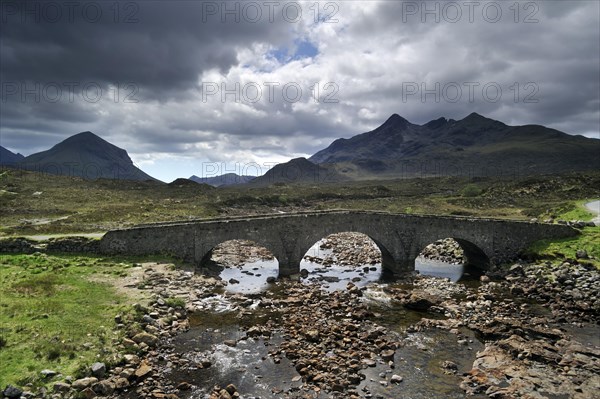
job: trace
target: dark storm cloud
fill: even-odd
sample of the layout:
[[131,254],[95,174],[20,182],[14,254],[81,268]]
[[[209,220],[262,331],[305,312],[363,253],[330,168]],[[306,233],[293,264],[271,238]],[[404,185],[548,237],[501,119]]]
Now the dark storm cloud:
[[[286,24],[276,22],[267,24],[252,23],[242,20],[238,23],[224,23],[216,16],[207,16],[202,2],[185,1],[111,2],[71,2],[77,5],[73,18],[69,18],[65,3],[57,2],[64,15],[54,23],[42,11],[45,2],[28,2],[11,2],[19,5],[14,11],[5,4],[1,31],[3,60],[2,65],[4,80],[31,80],[45,82],[96,82],[100,83],[133,82],[140,86],[158,89],[184,89],[195,85],[199,72],[208,68],[218,68],[224,71],[236,63],[236,47],[250,45],[255,41],[286,37]],[[102,11],[102,17],[97,20],[83,15],[86,4],[93,4]],[[120,4],[120,17],[115,16],[115,4]]]

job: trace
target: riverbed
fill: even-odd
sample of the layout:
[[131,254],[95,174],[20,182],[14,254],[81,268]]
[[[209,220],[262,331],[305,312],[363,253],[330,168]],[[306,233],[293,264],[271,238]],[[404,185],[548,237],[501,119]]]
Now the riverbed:
[[158,331],[155,325],[145,325],[146,330],[168,337],[147,354],[143,361],[152,368],[152,376],[135,387],[134,397],[166,397],[176,393],[177,397],[193,399],[244,398],[452,398],[475,397],[592,398],[600,382],[600,348],[598,324],[600,281],[597,270],[586,265],[516,264],[477,279],[460,277],[465,266],[457,262],[445,264],[424,258],[417,265],[423,273],[438,273],[438,277],[415,275],[401,281],[382,280],[381,265],[372,246],[357,246],[353,241],[333,239],[318,243],[302,262],[300,275],[295,281],[277,278],[277,262],[265,251],[243,243],[241,252],[228,249],[212,255],[220,268],[220,275],[206,278],[188,271],[175,270],[166,276],[151,268],[145,274],[144,289],[151,290],[154,299],[147,315],[169,314],[164,298],[178,297],[185,300],[186,319],[170,325],[168,334]]

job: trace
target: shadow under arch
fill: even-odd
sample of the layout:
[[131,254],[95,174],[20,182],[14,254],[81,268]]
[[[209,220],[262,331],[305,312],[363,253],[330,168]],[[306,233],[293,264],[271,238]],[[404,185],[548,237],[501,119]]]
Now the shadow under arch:
[[[490,260],[487,254],[476,244],[469,240],[454,236],[437,238],[427,245],[423,245],[418,257],[419,258],[427,246],[437,242],[449,239],[454,240],[463,252],[464,263],[460,264],[460,270],[450,270],[456,268],[459,264],[441,260],[429,260],[421,261],[421,267],[425,267],[432,275],[438,275],[437,271],[428,270],[428,265],[431,267],[430,262],[433,262],[434,265],[447,265],[449,270],[440,274],[439,277],[447,277],[454,281],[458,280],[466,275],[477,278],[482,275],[485,271],[489,269],[490,264]],[[450,276],[445,274],[450,272]],[[439,266],[434,266],[434,269]],[[456,273],[459,273],[457,278]]]
[[477,245],[467,240],[459,238],[452,237],[459,245],[462,249],[466,260],[465,267],[465,272],[475,277],[479,276],[489,269],[490,263],[490,259],[484,251]]

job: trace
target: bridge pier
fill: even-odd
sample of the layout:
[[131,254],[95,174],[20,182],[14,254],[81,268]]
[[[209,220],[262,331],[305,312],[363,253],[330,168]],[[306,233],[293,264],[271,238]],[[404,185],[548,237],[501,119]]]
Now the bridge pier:
[[288,277],[299,274],[300,272],[300,264],[299,262],[296,264],[292,264],[288,263],[284,264],[280,263],[279,266],[279,277]]
[[404,277],[414,272],[415,268],[415,259],[400,258],[398,259],[387,259],[384,257],[382,257],[382,275],[384,279],[392,279]]

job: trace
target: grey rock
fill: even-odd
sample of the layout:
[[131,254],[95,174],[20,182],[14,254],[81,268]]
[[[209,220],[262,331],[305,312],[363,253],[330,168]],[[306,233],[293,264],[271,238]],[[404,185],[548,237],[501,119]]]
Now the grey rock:
[[56,371],[48,369],[45,369],[41,371],[42,376],[45,378],[51,378],[57,375],[58,374]]
[[73,382],[72,386],[73,388],[78,390],[82,390],[89,387],[98,381],[98,379],[94,377],[84,377],[86,378],[79,379]]
[[91,369],[92,375],[95,377],[100,378],[104,377],[104,376],[106,372],[106,366],[104,363],[98,362],[93,364],[92,363]]
[[71,385],[65,382],[58,382],[54,384],[53,388],[54,392],[67,392],[71,389]]
[[20,398],[23,392],[21,389],[11,385],[9,385],[4,389],[3,393],[4,397],[12,399],[15,398]]

